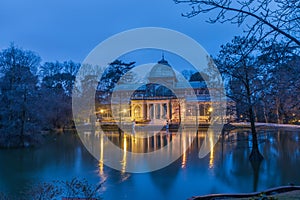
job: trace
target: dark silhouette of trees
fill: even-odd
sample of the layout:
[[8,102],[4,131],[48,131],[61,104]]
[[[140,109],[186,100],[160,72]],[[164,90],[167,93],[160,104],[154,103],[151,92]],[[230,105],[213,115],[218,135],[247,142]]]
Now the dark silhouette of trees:
[[299,117],[298,110],[299,106],[298,101],[300,95],[298,87],[300,83],[299,82],[299,57],[295,53],[295,49],[288,46],[282,42],[276,42],[265,41],[261,46],[261,50],[262,54],[259,56],[260,64],[261,65],[268,69],[269,75],[264,79],[270,84],[264,90],[262,95],[261,104],[259,104],[257,110],[261,109],[263,112],[264,118],[266,122],[286,123],[291,122],[292,118]]
[[262,81],[266,71],[259,66],[257,56],[248,54],[248,49],[253,47],[256,43],[256,39],[254,38],[248,39],[239,37],[235,37],[232,42],[222,46],[216,62],[218,66],[220,71],[226,79],[230,79],[230,90],[228,96],[237,102],[238,106],[246,111],[245,113],[248,117],[251,125],[252,139],[252,150],[249,158],[252,161],[259,161],[263,159],[263,158],[259,151],[258,147],[257,134],[255,124],[255,119],[254,106],[256,102],[259,98],[259,92],[263,90],[263,86]]
[[42,100],[44,106],[41,109],[44,114],[43,118],[46,123],[43,127],[47,127],[50,129],[61,129],[67,126],[72,125],[72,113],[71,100],[72,88],[75,80],[75,76],[71,74],[67,73],[58,73],[52,76],[48,76],[44,77],[41,85],[40,92],[42,97],[41,102]]
[[[40,119],[38,110],[35,109],[38,102],[38,90],[37,86],[38,80],[34,74],[40,63],[40,58],[34,53],[30,51],[25,51],[17,47],[12,44],[8,49],[3,50],[0,54],[0,66],[3,76],[0,80],[0,88],[1,92],[0,101],[0,130],[1,138],[5,138],[0,142],[6,146],[27,146],[33,138],[33,132],[41,128],[39,125]],[[9,136],[12,140],[6,140]]]
[[[193,73],[190,77],[189,81],[205,81],[205,79],[208,80],[208,75],[206,75],[206,74],[202,72],[202,75],[198,72],[194,72],[196,73]],[[205,77],[201,77],[203,76],[201,75],[207,76]]]
[[[114,62],[110,63],[108,68],[104,71],[100,81],[97,87],[97,94],[96,100],[97,98],[99,102],[104,101],[110,100],[111,96],[111,95],[116,84],[124,74],[125,74],[131,69],[134,67],[135,62],[126,63],[121,61],[122,60],[115,60]],[[129,75],[124,78],[133,78],[133,77]],[[127,81],[125,80],[121,80],[121,81],[125,82]]]
[[272,0],[250,1],[215,0],[174,0],[175,3],[183,3],[191,5],[192,10],[182,15],[190,18],[202,13],[212,13],[216,15],[208,19],[208,22],[213,23],[219,22],[221,23],[230,22],[239,26],[239,27],[243,25],[247,34],[247,38],[255,37],[261,40],[268,37],[272,37],[275,39],[282,39],[291,45],[300,46],[300,25],[299,27],[300,19],[300,2],[295,0]]
[[81,65],[70,61],[62,63],[56,62],[55,63],[47,62],[42,65],[40,57],[35,53],[31,51],[21,49],[12,44],[9,48],[5,49],[0,52],[0,70],[1,74],[0,79],[0,146],[11,147],[21,147],[33,145],[42,142],[41,130],[55,130],[64,128],[68,126],[72,126],[72,108],[71,100],[72,90],[75,79],[75,74]]

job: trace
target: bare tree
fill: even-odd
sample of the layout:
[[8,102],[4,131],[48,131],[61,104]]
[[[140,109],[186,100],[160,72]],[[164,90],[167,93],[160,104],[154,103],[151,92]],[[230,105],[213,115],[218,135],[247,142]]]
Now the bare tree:
[[259,55],[260,65],[270,70],[266,79],[270,84],[264,90],[263,98],[262,99],[263,109],[265,117],[265,121],[271,121],[279,123],[286,123],[290,121],[288,120],[296,117],[298,105],[299,93],[299,89],[297,89],[297,85],[299,85],[299,68],[296,66],[299,61],[299,56],[295,55],[295,50],[287,45],[283,42],[264,41],[261,46],[262,55],[260,57]]
[[262,80],[267,69],[262,69],[258,64],[258,60],[252,53],[251,56],[248,52],[248,49],[253,49],[253,45],[255,45],[257,41],[253,38],[249,39],[237,37],[235,37],[232,42],[222,46],[221,50],[216,61],[220,71],[226,79],[229,79],[231,83],[230,86],[230,90],[227,95],[238,103],[241,108],[245,109],[245,113],[249,118],[251,126],[252,138],[252,150],[249,158],[252,161],[261,161],[263,158],[259,151],[258,147],[257,134],[255,124],[255,119],[254,106],[257,100],[259,99],[260,93],[263,89]]
[[230,22],[239,26],[244,25],[248,38],[255,36],[258,38],[263,39],[269,36],[273,36],[275,38],[280,37],[292,45],[300,46],[300,1],[296,0],[256,0],[258,1],[250,0],[235,1],[229,0],[174,0],[175,3],[183,3],[191,5],[191,11],[181,15],[190,18],[202,13],[212,13],[216,15],[208,19],[208,22],[213,23],[219,22],[221,23]]

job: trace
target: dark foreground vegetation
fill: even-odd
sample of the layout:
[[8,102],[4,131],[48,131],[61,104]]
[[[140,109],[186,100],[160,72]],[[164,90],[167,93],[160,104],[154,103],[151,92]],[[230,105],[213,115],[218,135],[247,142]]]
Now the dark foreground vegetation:
[[35,200],[42,200],[65,199],[78,199],[93,200],[97,200],[101,199],[99,192],[101,187],[102,183],[94,185],[91,184],[85,179],[72,178],[74,179],[67,181],[54,181],[50,182],[38,183],[30,185],[26,191],[22,191],[18,194],[12,195],[8,195],[0,191],[0,200],[24,200],[28,199]]

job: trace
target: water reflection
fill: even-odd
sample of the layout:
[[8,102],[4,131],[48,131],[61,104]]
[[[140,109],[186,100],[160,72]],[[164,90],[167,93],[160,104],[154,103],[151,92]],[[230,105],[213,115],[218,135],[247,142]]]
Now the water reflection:
[[[104,180],[105,175],[104,177],[104,159],[103,155],[104,147],[103,139],[103,135],[100,135],[100,152],[99,167],[99,174]],[[98,136],[99,138],[99,135]]]
[[[182,160],[181,167],[184,168],[186,167],[186,163],[187,159],[186,151],[184,151],[182,156]],[[184,139],[183,143],[184,147],[182,148],[186,149],[188,148],[184,145],[186,145],[186,140],[185,142],[186,138],[184,136],[183,141]]]
[[[122,173],[125,173],[126,169],[127,159],[127,139],[125,134],[123,140],[124,141],[123,148],[124,153],[123,154],[123,158],[121,162],[122,168]],[[101,153],[103,153],[102,151]]]
[[213,139],[212,137],[209,138],[211,148],[210,146],[210,157],[209,164],[209,168],[212,168],[213,167],[214,159],[214,148],[213,144],[214,146]]
[[162,131],[155,133],[156,134],[135,131],[135,134],[125,132],[113,131],[109,131],[105,132],[101,131],[97,131],[89,133],[86,130],[81,137],[84,144],[92,154],[109,166],[122,172],[149,172],[159,168],[162,166],[166,166],[178,159],[183,155],[193,141],[196,135],[194,131],[186,129],[185,132],[173,133]]
[[[300,159],[299,131],[277,130],[259,130],[259,149],[265,158],[259,166],[252,166],[248,159],[251,148],[251,138],[247,130],[239,130],[235,132],[226,133],[213,148],[211,153],[202,159],[199,159],[198,155],[202,145],[212,142],[204,138],[210,133],[204,130],[196,134],[187,132],[167,134],[163,132],[157,134],[153,137],[138,138],[126,133],[121,135],[112,131],[102,134],[98,132],[85,134],[85,142],[89,142],[91,137],[96,137],[98,144],[91,142],[91,147],[98,151],[99,161],[95,160],[86,150],[74,134],[59,135],[53,142],[40,148],[21,150],[0,150],[0,190],[15,193],[25,188],[32,182],[58,180],[69,180],[75,177],[86,178],[92,183],[105,182],[102,189],[104,199],[186,199],[192,196],[212,193],[261,191],[267,188],[294,183],[300,185],[300,175],[299,171]],[[176,148],[181,150],[191,142],[191,147],[186,151],[182,151],[182,156],[170,165],[160,170],[151,173],[135,174],[124,172],[128,166],[128,157],[130,152],[141,152],[152,151],[156,149],[167,148],[169,154]],[[119,159],[119,163],[123,168],[123,173],[105,166],[105,145],[112,141],[120,146],[120,151],[126,150]],[[180,141],[180,143],[174,143],[174,146],[166,147],[171,141]]]

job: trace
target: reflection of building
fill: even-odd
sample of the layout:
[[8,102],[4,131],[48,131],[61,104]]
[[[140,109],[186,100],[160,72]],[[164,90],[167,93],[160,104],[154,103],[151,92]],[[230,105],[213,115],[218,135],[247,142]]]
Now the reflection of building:
[[[154,66],[152,68],[147,76],[147,83],[137,88],[136,89],[136,84],[123,82],[122,84],[119,84],[113,94],[111,108],[107,106],[103,105],[100,107],[101,119],[104,121],[113,121],[129,122],[135,120],[136,122],[155,123],[153,124],[164,122],[169,119],[172,123],[177,123],[184,120],[191,121],[198,121],[201,123],[208,123],[210,120],[210,115],[212,111],[211,101],[208,90],[204,81],[197,81],[189,82],[184,79],[182,75],[176,73],[165,59],[163,58]],[[130,95],[129,101],[126,96]],[[113,117],[112,113],[114,113],[114,120]]]

